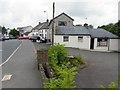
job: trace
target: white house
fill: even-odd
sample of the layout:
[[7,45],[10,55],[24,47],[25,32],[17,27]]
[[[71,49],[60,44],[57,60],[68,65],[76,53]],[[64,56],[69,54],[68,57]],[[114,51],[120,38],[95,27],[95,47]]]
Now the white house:
[[42,36],[42,37],[47,39],[47,33],[49,30],[49,28],[48,24],[49,26],[49,21],[47,20],[47,21],[42,23],[38,22],[40,23],[32,29],[32,31],[33,35],[38,36]]
[[[55,17],[54,20],[54,43],[58,43],[66,45],[64,46],[67,47],[71,47],[83,49],[89,50],[93,49],[91,50],[98,50],[102,51],[100,50],[107,51],[120,51],[120,49],[118,47],[118,40],[120,40],[117,36],[103,29],[95,29],[87,27],[81,26],[74,26],[73,23],[74,19],[71,18],[71,17],[64,13],[61,13],[61,14]],[[49,41],[52,41],[52,28],[53,20],[51,20],[49,24],[49,29],[50,29],[47,34],[47,38],[51,40]]]
[[26,26],[22,27],[18,27],[17,30],[18,31],[20,32],[20,36],[26,36],[31,32],[33,27],[31,26]]
[[[54,31],[55,29],[54,34],[56,31],[56,27],[59,26],[73,26],[73,23],[74,19],[73,19],[69,16],[63,12],[64,13],[62,13],[54,18]],[[50,40],[48,41],[52,41],[52,29],[53,19],[52,19],[49,24],[49,30],[47,36],[47,38]]]

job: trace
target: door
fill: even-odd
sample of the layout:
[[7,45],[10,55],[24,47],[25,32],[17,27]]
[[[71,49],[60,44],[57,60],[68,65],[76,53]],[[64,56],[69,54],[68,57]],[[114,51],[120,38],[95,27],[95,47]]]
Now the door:
[[90,49],[94,49],[94,38],[91,38],[91,40]]

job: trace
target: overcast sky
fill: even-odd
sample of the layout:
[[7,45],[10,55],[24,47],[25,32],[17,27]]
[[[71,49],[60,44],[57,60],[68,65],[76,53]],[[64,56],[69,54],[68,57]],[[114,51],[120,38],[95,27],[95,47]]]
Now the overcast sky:
[[[65,0],[67,1],[63,0],[44,0],[0,0],[0,25],[9,28],[14,28],[31,25],[32,26],[34,27],[35,26],[40,22],[45,22],[48,17],[49,21],[52,17],[52,5],[53,1],[55,2],[55,16],[59,15],[60,13],[64,12],[70,16],[74,19],[74,24],[84,24],[86,21],[88,24],[92,24],[95,27],[111,23],[114,23],[118,21],[118,1],[120,0]],[[87,20],[85,19],[86,17],[87,19]],[[47,12],[44,12],[45,11]]]

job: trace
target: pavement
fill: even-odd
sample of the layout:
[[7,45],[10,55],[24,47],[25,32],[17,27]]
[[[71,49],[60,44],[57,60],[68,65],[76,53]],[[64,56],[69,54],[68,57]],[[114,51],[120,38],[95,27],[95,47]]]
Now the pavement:
[[50,44],[40,43],[33,42],[33,44],[35,48],[35,50],[46,49],[50,46]]
[[[114,52],[100,52],[93,50],[92,51],[86,50],[82,50],[75,48],[66,48],[68,52],[69,55],[77,55],[75,56],[81,55],[87,62],[88,63],[88,67],[83,69],[84,70],[78,70],[78,74],[77,75],[75,78],[75,86],[78,88],[100,88],[101,83],[102,84],[106,87],[108,87],[108,83],[109,84],[112,82],[117,80],[118,74],[118,56],[120,56],[120,53]],[[43,43],[34,43],[34,46],[39,49],[43,48],[47,48],[51,45],[47,45]]]
[[3,76],[8,74],[12,75],[11,79],[6,81],[2,81],[2,88],[40,88],[42,87],[42,83],[40,73],[37,69],[37,65],[34,48],[32,42],[28,40],[23,40],[20,47],[19,48],[12,56],[9,60],[9,61],[5,63],[2,67],[2,77],[5,77]]

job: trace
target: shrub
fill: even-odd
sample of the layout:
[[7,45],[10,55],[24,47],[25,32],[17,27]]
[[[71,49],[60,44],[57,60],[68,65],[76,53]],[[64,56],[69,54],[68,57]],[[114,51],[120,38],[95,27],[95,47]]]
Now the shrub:
[[64,61],[67,54],[67,51],[64,47],[64,45],[56,44],[55,45],[48,48],[48,59],[50,64],[54,63],[58,63],[56,64],[60,66]]
[[44,88],[52,88],[54,90],[54,89],[57,90],[57,88],[74,88],[74,78],[77,73],[76,71],[75,73],[75,71],[77,67],[74,67],[68,68],[70,64],[70,62],[66,62],[65,59],[67,55],[67,52],[63,45],[58,44],[54,44],[56,45],[49,47],[48,52],[48,59],[49,63],[52,67],[52,70],[53,68],[55,75],[56,73],[56,77],[55,78],[51,78],[48,82],[44,84]]

